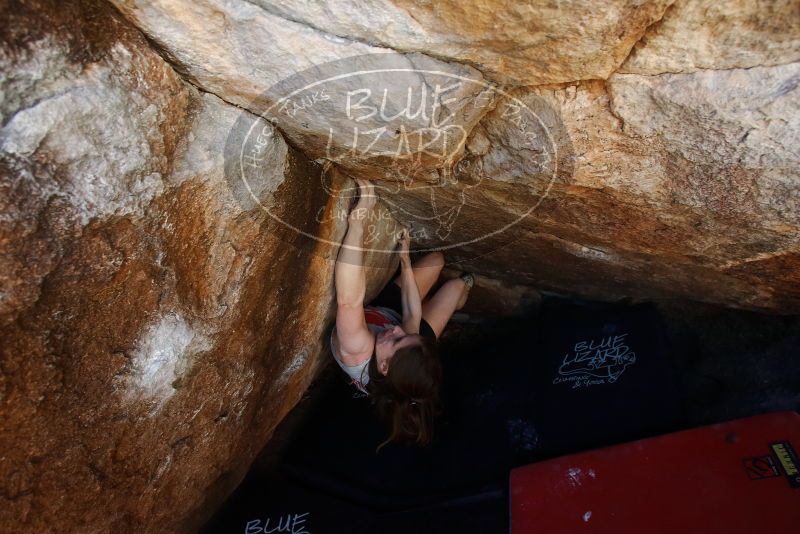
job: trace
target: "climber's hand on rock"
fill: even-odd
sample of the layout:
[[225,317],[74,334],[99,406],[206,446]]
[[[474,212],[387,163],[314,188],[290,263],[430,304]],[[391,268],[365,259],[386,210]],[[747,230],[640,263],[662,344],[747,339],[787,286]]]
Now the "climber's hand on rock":
[[400,262],[405,266],[410,266],[411,264],[409,253],[410,247],[410,234],[407,228],[401,231],[398,241],[399,247]]
[[356,179],[359,186],[359,196],[357,204],[351,209],[349,216],[349,223],[358,222],[362,223],[367,220],[369,213],[374,207],[376,203],[376,197],[373,184],[366,180]]

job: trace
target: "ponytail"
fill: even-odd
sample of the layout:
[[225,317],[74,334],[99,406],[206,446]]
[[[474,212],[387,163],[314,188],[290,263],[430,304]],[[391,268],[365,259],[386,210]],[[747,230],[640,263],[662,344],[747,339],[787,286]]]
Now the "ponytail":
[[441,411],[439,392],[442,374],[441,365],[435,341],[423,336],[421,344],[399,349],[395,354],[388,372],[385,376],[378,372],[376,358],[371,359],[368,370],[370,377],[367,387],[374,406],[380,418],[387,423],[390,429],[390,436],[376,448],[376,453],[385,445],[393,441],[424,446],[432,440],[434,419]]

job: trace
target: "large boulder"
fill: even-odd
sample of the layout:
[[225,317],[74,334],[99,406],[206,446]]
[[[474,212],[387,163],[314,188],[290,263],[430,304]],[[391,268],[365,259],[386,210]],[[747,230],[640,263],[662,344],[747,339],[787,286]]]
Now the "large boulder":
[[[659,20],[673,0],[604,0],[602,8],[577,0],[520,4],[512,0],[486,0],[419,2],[403,0],[329,0],[319,1],[255,0],[249,1],[191,0],[111,0],[200,84],[237,98],[264,86],[268,86],[304,68],[334,59],[390,50],[401,53],[420,52],[450,62],[474,66],[492,80],[517,86],[607,77],[619,67],[649,26]],[[233,68],[242,79],[237,83],[227,75]],[[213,44],[225,42],[224,48]]]
[[598,6],[572,0],[528,6],[497,0],[471,2],[207,0],[34,1],[1,9],[0,90],[0,425],[0,523],[9,530],[166,531],[195,528],[236,484],[276,425],[302,394],[321,362],[333,313],[333,268],[354,190],[353,176],[374,180],[383,203],[369,216],[368,297],[376,293],[398,265],[392,252],[400,224],[411,228],[418,251],[443,250],[452,267],[477,273],[475,312],[499,314],[535,303],[539,289],[603,299],[677,297],[779,313],[800,312],[800,193],[799,164],[800,26],[795,3],[730,0],[720,2],[609,0]]
[[[694,2],[607,3],[601,18],[571,3],[519,11],[504,3],[452,4],[357,3],[358,9],[345,9],[338,2],[221,2],[141,1],[116,3],[193,83],[269,118],[313,159],[329,159],[347,173],[376,180],[395,217],[415,229],[415,237],[424,250],[443,249],[458,266],[514,283],[529,283],[551,290],[608,299],[681,296],[734,306],[786,312],[799,310],[796,270],[798,249],[797,102],[797,11],[788,2],[761,9],[758,2],[732,0],[723,7],[701,8]],[[393,80],[398,88],[387,109],[404,109],[403,90],[447,84],[446,80],[459,80],[444,106],[455,124],[438,125],[384,115],[380,97]],[[370,88],[370,96],[354,115],[343,97],[320,101],[304,88],[316,81],[337,96]],[[460,132],[448,149],[435,154],[423,143],[409,143],[405,131],[424,132],[420,137],[445,139],[454,125]],[[291,113],[272,113],[286,94],[304,95]],[[388,65],[396,71],[366,78],[348,74]],[[487,28],[489,14],[508,23]],[[558,84],[516,87],[512,85],[548,82]],[[234,42],[236,46],[216,47],[215,42]],[[547,18],[535,9],[557,11]]]
[[[2,177],[0,344],[2,353],[0,381],[0,525],[4,531],[164,532],[195,528],[238,482],[283,416],[299,399],[320,365],[332,312],[334,260],[345,223],[333,214],[347,209],[352,182],[332,169],[325,170],[294,149],[267,123],[185,83],[115,11],[101,2],[38,3],[12,13],[17,24],[4,25],[2,128],[0,134]],[[264,170],[273,181],[248,203],[225,173],[224,147],[232,133],[255,124],[266,133]],[[375,294],[396,266],[393,256],[376,252],[367,255],[370,294]],[[379,235],[382,248],[391,248],[391,232]],[[308,239],[291,226],[319,239]]]
[[[398,53],[387,48],[344,39],[280,16],[251,2],[241,1],[200,0],[112,2],[156,44],[170,62],[194,84],[275,123],[291,143],[301,148],[310,158],[334,161],[348,173],[370,179],[382,178],[400,180],[410,170],[390,156],[403,148],[406,135],[400,133],[400,120],[384,120],[385,114],[393,115],[407,104],[415,111],[422,107],[426,118],[439,107],[438,116],[457,116],[460,142],[484,112],[483,106],[475,106],[476,97],[489,85],[478,71],[468,65],[451,64],[426,55]],[[428,123],[419,118],[408,124],[411,148],[436,142]],[[431,181],[443,159],[451,163],[460,153],[460,145],[440,158],[427,158],[422,167]],[[380,106],[383,89],[397,91],[386,113]],[[458,78],[476,80],[472,83],[460,83]],[[354,141],[354,128],[363,133]]]
[[[744,307],[790,312],[800,310],[798,278],[800,234],[800,186],[798,182],[800,119],[798,88],[800,63],[781,66],[658,76],[615,75],[607,82],[584,82],[568,86],[518,89],[483,118],[468,140],[457,183],[429,191],[408,188],[392,196],[396,218],[425,229],[426,247],[450,247],[450,259],[461,267],[514,283],[528,283],[541,288],[607,299],[630,297],[682,297]],[[551,135],[534,137],[519,124],[518,108],[533,121],[537,115]],[[442,235],[441,216],[456,205],[459,213]]]
[[719,0],[712,2],[689,0],[675,0],[659,22],[649,29],[617,72],[623,73],[654,74],[688,72],[705,69],[734,69],[785,64],[800,61],[800,10],[795,0]]
[[648,27],[660,19],[673,0],[605,0],[600,6],[579,0],[522,3],[512,0],[443,0],[427,2],[408,0],[253,0],[254,4],[261,6],[271,15],[346,41],[376,44],[402,52],[423,52],[431,56],[474,66],[494,81],[515,85],[554,83],[607,77],[619,66]]

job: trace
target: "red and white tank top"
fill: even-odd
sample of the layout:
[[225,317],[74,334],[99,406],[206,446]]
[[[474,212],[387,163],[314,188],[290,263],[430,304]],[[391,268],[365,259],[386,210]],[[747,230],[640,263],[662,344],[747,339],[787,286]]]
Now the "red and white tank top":
[[[365,306],[364,311],[366,323],[371,332],[376,335],[382,331],[389,329],[401,324],[402,320],[399,314],[390,308],[379,306]],[[358,390],[366,394],[367,391],[365,387],[369,380],[368,366],[371,359],[374,355],[374,350],[372,355],[359,364],[352,366],[345,365],[342,361],[341,356],[335,343],[333,338],[335,327],[331,334],[331,347],[334,357],[338,364],[351,379],[351,384],[355,386]]]

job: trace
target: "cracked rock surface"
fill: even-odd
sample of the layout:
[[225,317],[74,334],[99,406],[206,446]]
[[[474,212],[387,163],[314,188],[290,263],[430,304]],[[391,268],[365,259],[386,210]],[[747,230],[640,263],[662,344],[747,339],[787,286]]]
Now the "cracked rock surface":
[[[3,120],[0,138],[2,181],[0,336],[0,531],[106,532],[120,529],[147,532],[191,531],[235,485],[283,416],[302,395],[320,363],[331,313],[334,246],[303,240],[257,208],[240,203],[224,176],[223,146],[236,122],[249,114],[184,82],[135,30],[107,5],[99,2],[40,3],[13,13],[30,31],[22,35],[21,24],[4,24],[2,67]],[[272,131],[266,150],[275,181],[261,199],[298,227],[334,242],[342,239],[344,224],[328,214],[345,208],[348,198],[325,195],[319,187],[321,169]],[[369,290],[373,295],[392,272],[390,255],[368,255]],[[341,190],[348,180],[334,170],[330,182]]]
[[[400,223],[410,227],[421,250],[443,248],[452,269],[474,271],[482,308],[497,316],[533,300],[538,289],[599,299],[675,297],[781,314],[800,313],[800,14],[796,2],[623,0],[524,3],[489,0],[459,2],[211,0],[38,0],[2,9],[0,64],[0,244],[0,524],[21,531],[186,531],[196,528],[234,486],[326,359],[327,330],[332,320],[333,269],[356,176],[374,180],[382,200],[367,256],[368,296],[375,294],[398,265],[390,250]],[[424,88],[434,127],[407,132],[393,110],[380,110],[382,88]],[[366,96],[347,113],[322,93],[280,109],[287,90],[311,84],[321,76],[337,77],[337,90]],[[256,148],[259,181],[237,182],[229,148],[247,137]],[[363,152],[355,151],[354,131],[378,132]],[[367,98],[363,78],[347,77],[354,66],[373,73]]]
[[[426,70],[447,69],[471,80],[452,93],[448,111],[459,114],[464,140],[447,158],[420,158],[415,167],[387,163],[385,158],[347,158],[354,127],[333,108],[316,107],[307,113],[277,115],[274,122],[292,143],[314,159],[330,156],[347,173],[378,180],[397,220],[417,228],[418,241],[428,249],[444,247],[450,261],[461,267],[515,283],[530,283],[546,289],[601,298],[676,296],[733,306],[782,312],[799,310],[797,269],[799,256],[797,161],[800,28],[796,4],[735,0],[702,8],[693,2],[605,2],[603,12],[568,2],[541,8],[498,2],[407,4],[403,2],[291,2],[149,1],[115,2],[193,84],[259,114],[274,105],[279,80],[317,64],[378,53],[395,57],[396,64]],[[487,86],[500,88],[489,105],[474,106]],[[394,122],[372,118],[369,127],[399,133]],[[391,136],[377,138],[372,153],[399,141]],[[433,75],[421,74],[422,84],[438,83]],[[388,76],[374,85],[391,86]],[[343,89],[358,90],[355,80]]]

